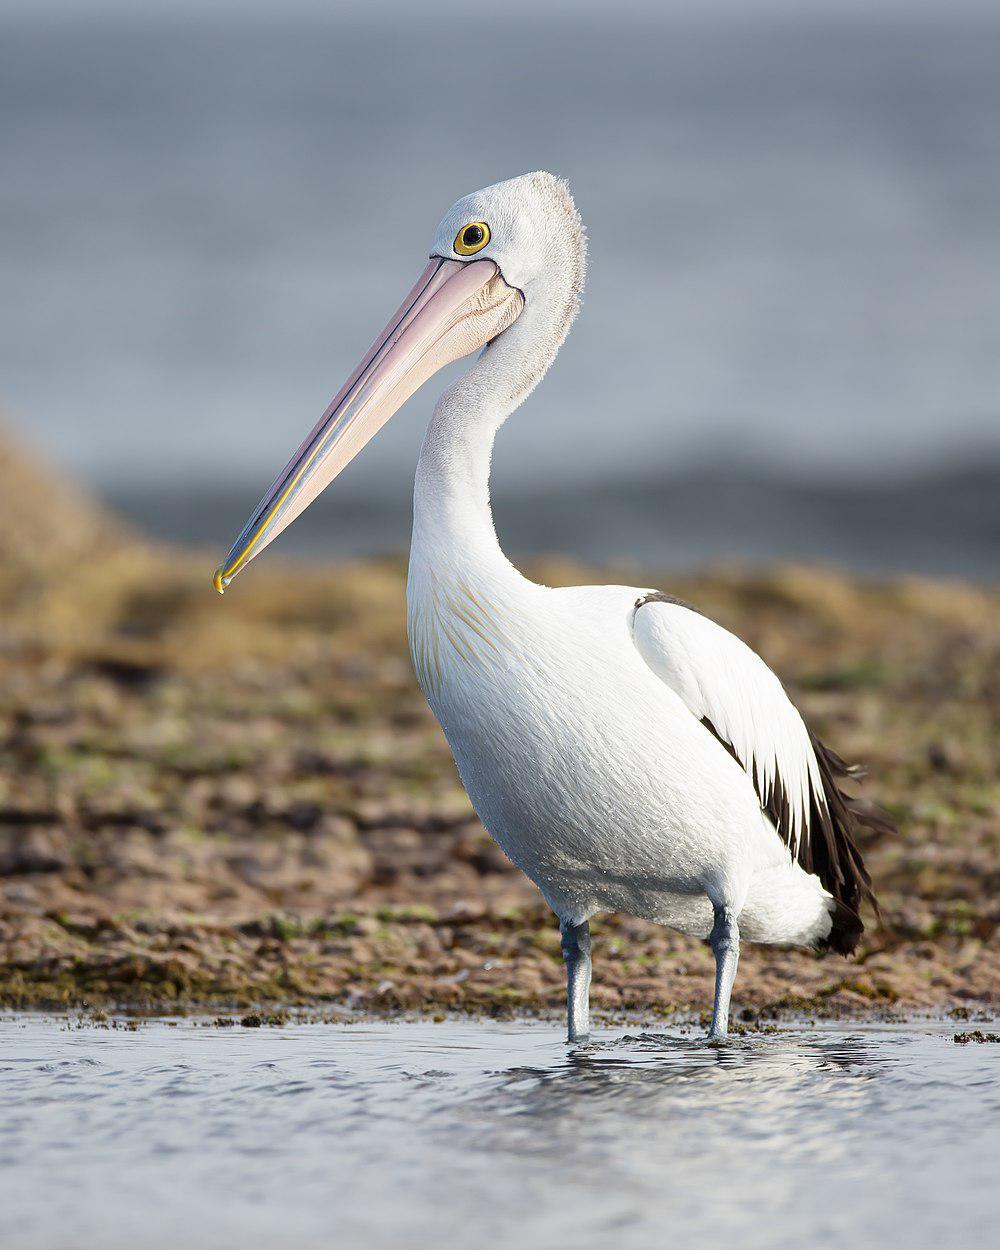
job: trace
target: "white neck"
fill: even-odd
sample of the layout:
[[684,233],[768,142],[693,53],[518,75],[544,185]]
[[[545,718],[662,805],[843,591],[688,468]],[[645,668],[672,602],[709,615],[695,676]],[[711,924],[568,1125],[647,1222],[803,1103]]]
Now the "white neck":
[[492,448],[497,431],[537,384],[556,356],[576,311],[576,293],[566,290],[527,304],[517,322],[486,347],[473,367],[444,393],[437,404],[423,442],[416,473],[411,564],[425,565],[437,576],[447,576],[450,569],[495,580],[523,580],[503,554],[494,528],[489,489]]

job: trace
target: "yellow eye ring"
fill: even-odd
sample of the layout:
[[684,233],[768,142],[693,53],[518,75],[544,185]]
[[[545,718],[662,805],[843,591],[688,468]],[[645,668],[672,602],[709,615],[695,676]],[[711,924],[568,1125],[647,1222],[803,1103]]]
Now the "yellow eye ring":
[[482,250],[490,242],[490,228],[485,222],[472,222],[463,227],[456,236],[453,246],[456,253],[463,256],[470,256]]

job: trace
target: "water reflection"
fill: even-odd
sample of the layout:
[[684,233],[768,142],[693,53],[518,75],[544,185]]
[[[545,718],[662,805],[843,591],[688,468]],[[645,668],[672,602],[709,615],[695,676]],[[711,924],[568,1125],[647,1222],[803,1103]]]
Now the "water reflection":
[[723,1046],[711,1046],[701,1041],[662,1034],[646,1033],[599,1042],[570,1051],[563,1062],[550,1068],[530,1067],[512,1069],[503,1088],[519,1087],[530,1077],[534,1087],[544,1098],[620,1097],[626,1088],[638,1105],[645,1097],[680,1097],[692,1081],[712,1082],[713,1093],[740,1098],[751,1089],[802,1081],[806,1076],[827,1073],[847,1073],[864,1080],[876,1051],[862,1036],[803,1044],[769,1036],[735,1040]]
[[[488,1123],[490,1148],[495,1151],[567,1152],[577,1165],[586,1161],[594,1143],[615,1139],[620,1159],[623,1141],[629,1170],[635,1167],[635,1153],[682,1148],[689,1164],[703,1154],[718,1157],[727,1139],[775,1150],[794,1144],[797,1153],[815,1151],[827,1156],[839,1153],[835,1136],[811,1133],[810,1122],[837,1120],[843,1130],[864,1111],[870,1081],[877,1075],[876,1046],[862,1036],[799,1040],[771,1036],[740,1039],[718,1048],[698,1040],[648,1033],[603,1041],[572,1051],[550,1065],[517,1065],[496,1074],[487,1089],[464,1103],[461,1117],[476,1137]],[[695,1127],[707,1117],[713,1125],[711,1135],[700,1134],[706,1151],[689,1139]],[[454,1140],[454,1105],[448,1110],[449,1132]]]

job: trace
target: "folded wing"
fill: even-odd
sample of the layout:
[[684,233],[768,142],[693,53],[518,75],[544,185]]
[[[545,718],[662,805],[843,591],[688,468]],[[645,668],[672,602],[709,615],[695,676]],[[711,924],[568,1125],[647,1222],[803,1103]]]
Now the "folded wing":
[[803,869],[815,873],[833,897],[856,914],[864,898],[875,904],[870,877],[854,838],[859,825],[883,832],[893,828],[890,818],[874,805],[842,793],[836,779],[861,774],[859,769],[849,767],[811,733],[774,673],[745,643],[688,605],[655,591],[637,600],[632,621],[635,645],[653,672],[674,690],[691,712],[735,758],[751,779],[762,807]]

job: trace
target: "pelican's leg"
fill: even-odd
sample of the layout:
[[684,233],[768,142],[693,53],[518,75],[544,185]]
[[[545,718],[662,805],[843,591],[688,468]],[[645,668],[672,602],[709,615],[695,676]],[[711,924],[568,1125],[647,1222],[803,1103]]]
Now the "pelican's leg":
[[723,1040],[728,1034],[730,999],[739,959],[739,931],[735,913],[728,906],[715,906],[713,928],[709,938],[716,962],[716,974],[713,1016],[708,1040]]
[[591,939],[589,925],[586,921],[577,925],[560,922],[562,952],[567,971],[568,1024],[568,1042],[586,1042],[589,1038],[589,994],[591,978]]

